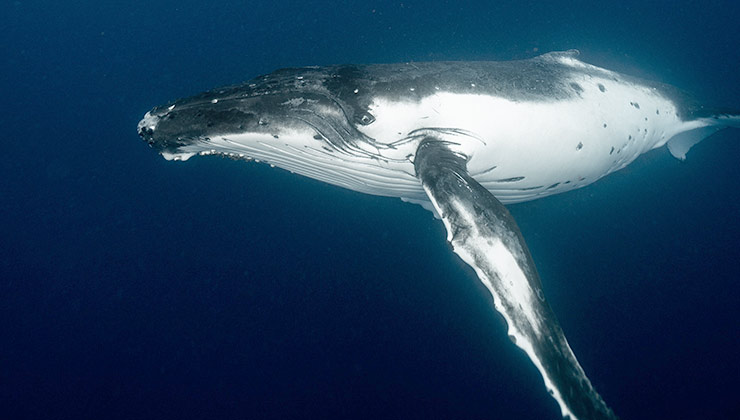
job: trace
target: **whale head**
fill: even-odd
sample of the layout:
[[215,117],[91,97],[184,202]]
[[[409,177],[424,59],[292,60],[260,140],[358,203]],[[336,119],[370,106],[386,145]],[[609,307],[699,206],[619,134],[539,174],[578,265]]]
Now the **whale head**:
[[310,68],[284,69],[239,85],[217,89],[157,107],[148,112],[138,125],[139,135],[167,159],[184,160],[196,154],[221,154],[229,156],[269,160],[276,149],[309,148],[324,152],[367,157],[378,151],[371,145],[374,140],[362,134],[357,128],[374,123],[371,113],[358,111],[357,107],[341,98],[341,89],[334,75],[320,68]]
[[[419,135],[408,135],[410,130],[396,130],[392,123],[384,124],[377,121],[369,106],[376,94],[371,83],[353,66],[283,69],[238,85],[213,90],[153,108],[138,124],[138,134],[167,160],[186,160],[195,155],[219,155],[231,158],[260,161],[325,182],[365,193],[410,198],[425,196],[416,178],[411,160]],[[385,132],[405,134],[389,141],[384,140]],[[384,126],[383,135],[377,135],[371,130],[378,126]]]

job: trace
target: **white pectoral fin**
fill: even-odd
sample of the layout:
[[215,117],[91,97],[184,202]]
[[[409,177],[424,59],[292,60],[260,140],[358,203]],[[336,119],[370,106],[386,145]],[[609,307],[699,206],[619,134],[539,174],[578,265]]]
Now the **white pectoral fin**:
[[715,133],[725,128],[732,127],[740,128],[740,115],[734,114],[723,114],[707,118],[704,118],[686,123],[686,129],[678,133],[668,140],[667,146],[671,154],[676,158],[680,160],[685,160],[687,152],[695,145]]
[[668,141],[667,146],[672,156],[682,161],[686,159],[686,153],[696,144],[725,127],[717,126],[704,126],[706,127],[697,128],[682,132],[674,136]]
[[560,406],[563,415],[575,419],[612,419],[616,418],[592,386],[572,352],[555,316],[544,297],[539,278],[527,247],[515,222],[507,210],[494,196],[467,173],[465,158],[449,149],[445,143],[432,139],[425,139],[419,147],[415,159],[415,168],[424,188],[446,226],[449,241],[458,255],[475,270],[479,278],[492,294],[495,308],[506,320],[510,337],[530,358],[542,375],[546,386]]

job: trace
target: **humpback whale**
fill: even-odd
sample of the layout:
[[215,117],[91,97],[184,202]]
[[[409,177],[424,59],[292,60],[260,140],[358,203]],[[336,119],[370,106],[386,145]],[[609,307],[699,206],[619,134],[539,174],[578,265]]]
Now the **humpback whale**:
[[441,62],[289,68],[263,75],[242,84],[220,88],[151,109],[138,124],[139,135],[166,159],[184,161],[195,155],[214,155],[264,162],[292,172],[363,193],[395,197],[424,206],[443,222],[453,251],[472,268],[493,297],[494,307],[505,319],[511,341],[525,352],[542,376],[546,388],[559,406],[563,417],[574,419],[612,419],[617,418],[594,388],[568,345],[567,339],[543,293],[541,281],[525,241],[505,204],[527,201],[580,188],[622,168],[647,151],[664,146],[678,159],[685,159],[690,147],[721,129],[740,126],[740,113],[722,109],[708,108],[674,87],[614,72],[580,61],[576,50],[549,53],[526,60],[499,62]]

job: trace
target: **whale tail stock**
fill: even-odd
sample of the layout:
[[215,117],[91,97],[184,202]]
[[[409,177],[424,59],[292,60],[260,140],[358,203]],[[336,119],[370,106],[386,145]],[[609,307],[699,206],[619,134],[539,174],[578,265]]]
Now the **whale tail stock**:
[[721,130],[732,127],[736,128],[740,128],[740,110],[733,112],[722,112],[714,113],[708,116],[685,122],[683,130],[668,140],[667,146],[671,154],[676,158],[682,161],[686,159],[686,153],[697,143]]

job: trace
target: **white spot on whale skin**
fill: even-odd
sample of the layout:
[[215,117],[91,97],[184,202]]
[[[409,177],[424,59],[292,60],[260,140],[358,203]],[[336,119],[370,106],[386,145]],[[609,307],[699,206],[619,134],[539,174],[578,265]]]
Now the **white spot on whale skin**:
[[299,98],[293,98],[286,101],[280,104],[281,105],[285,105],[294,106],[294,107],[302,105],[305,101],[305,99],[301,97]]

